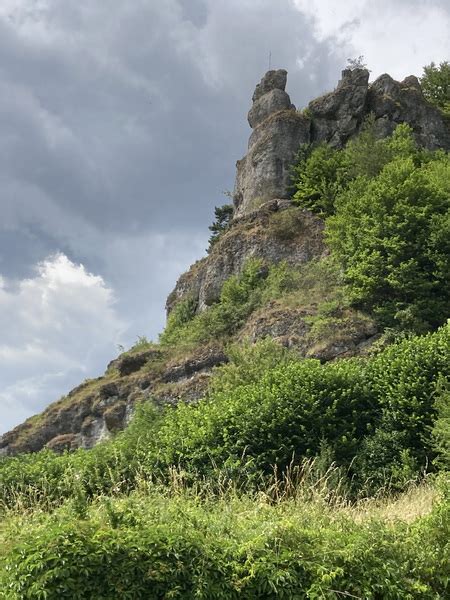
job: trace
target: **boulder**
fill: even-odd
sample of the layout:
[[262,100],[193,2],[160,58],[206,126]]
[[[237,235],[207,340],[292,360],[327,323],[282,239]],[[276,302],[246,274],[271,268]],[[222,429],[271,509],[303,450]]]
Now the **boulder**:
[[64,451],[73,450],[77,448],[78,434],[63,434],[53,437],[45,446],[46,448],[52,450],[57,453],[63,453]]
[[[129,375],[141,369],[146,363],[159,356],[160,351],[152,348],[145,350],[125,353],[109,363],[108,369],[117,369],[120,376]],[[114,393],[109,394],[114,396]]]

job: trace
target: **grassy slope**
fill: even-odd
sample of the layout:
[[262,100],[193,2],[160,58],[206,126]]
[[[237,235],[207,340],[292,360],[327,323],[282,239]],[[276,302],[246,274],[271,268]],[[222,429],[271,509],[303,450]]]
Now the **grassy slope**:
[[[265,440],[266,453],[254,455],[263,471],[280,452],[278,431],[282,412],[288,423],[304,426],[302,413],[294,401],[298,390],[311,389],[316,400],[315,386],[328,409],[321,411],[315,400],[311,407],[328,421],[344,424],[348,421],[338,402],[329,404],[329,393],[341,395],[348,406],[350,389],[340,387],[346,377],[364,383],[370,403],[378,396],[387,418],[394,412],[404,427],[408,415],[413,434],[434,397],[435,370],[444,371],[448,341],[448,328],[425,337],[408,340],[387,349],[365,363],[352,361],[321,365],[314,361],[299,361],[266,343],[237,353],[232,363],[218,370],[211,394],[219,394],[213,403],[172,410],[158,422],[150,413],[116,440],[90,451],[57,457],[47,453],[5,461],[0,470],[0,480],[5,502],[0,530],[0,598],[11,600],[22,598],[93,598],[250,598],[445,598],[448,577],[449,501],[445,487],[414,486],[408,493],[383,501],[364,499],[350,505],[342,494],[348,486],[339,469],[323,467],[323,456],[265,480],[255,491],[254,461],[250,463],[249,479],[234,477],[227,456],[248,443],[241,436],[249,431]],[[193,478],[188,465],[205,468],[203,478]],[[268,401],[255,412],[253,403],[260,393]],[[336,436],[337,449],[347,447],[348,438]],[[151,476],[156,464],[166,472],[162,478]],[[310,430],[310,438],[320,451],[320,437]],[[291,391],[286,396],[277,392],[279,385]],[[299,396],[305,407],[310,405],[307,397]]]

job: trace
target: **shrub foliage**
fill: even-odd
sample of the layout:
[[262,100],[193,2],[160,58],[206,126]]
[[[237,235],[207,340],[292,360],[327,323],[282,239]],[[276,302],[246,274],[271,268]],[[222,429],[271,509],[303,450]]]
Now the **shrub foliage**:
[[325,215],[327,240],[334,256],[342,266],[349,297],[354,304],[376,314],[383,325],[420,332],[432,329],[444,323],[450,312],[449,262],[450,246],[450,158],[444,151],[428,152],[417,148],[410,127],[399,124],[391,138],[380,140],[376,138],[373,120],[369,120],[358,137],[340,151],[323,145],[316,148],[295,167],[296,200],[299,204]]
[[446,117],[450,118],[450,62],[444,61],[438,66],[433,62],[424,67],[424,72],[421,81],[421,87],[426,98],[443,112]]

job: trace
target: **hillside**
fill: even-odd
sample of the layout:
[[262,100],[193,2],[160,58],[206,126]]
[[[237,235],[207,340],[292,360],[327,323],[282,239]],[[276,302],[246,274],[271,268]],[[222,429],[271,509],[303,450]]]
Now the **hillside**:
[[[44,411],[0,438],[0,455],[39,450],[45,446],[58,451],[80,447],[88,448],[122,429],[128,421],[136,402],[150,398],[162,404],[200,398],[205,392],[211,368],[227,361],[226,347],[232,340],[274,338],[287,347],[296,347],[299,356],[318,358],[323,361],[364,353],[382,331],[370,312],[358,310],[342,300],[340,274],[322,261],[329,253],[323,234],[323,216],[292,203],[291,169],[301,145],[326,143],[332,148],[341,148],[361,131],[369,115],[373,116],[373,130],[377,138],[389,136],[400,122],[409,124],[418,145],[431,150],[450,148],[450,136],[448,126],[440,112],[425,100],[417,78],[410,76],[400,83],[385,74],[369,85],[367,69],[356,68],[343,71],[341,80],[334,91],[310,102],[306,109],[297,111],[285,90],[287,75],[285,70],[269,71],[256,87],[248,119],[252,128],[247,155],[238,162],[234,196],[234,213],[230,224],[206,257],[200,260],[181,276],[166,303],[169,316],[175,307],[185,302],[199,313],[218,302],[224,282],[240,274],[249,259],[260,260],[262,270],[282,263],[298,272],[297,298],[284,302],[282,290],[243,317],[234,331],[200,344],[183,340],[161,345],[139,343],[110,364],[103,377],[83,383]],[[326,315],[327,325],[319,327],[324,305],[333,301],[339,304],[336,315]]]
[[369,85],[366,68],[345,69],[337,88],[298,112],[285,90],[287,71],[269,71],[256,87],[248,118],[252,131],[246,156],[238,162],[232,206],[217,207],[207,254],[181,275],[167,301],[167,324],[157,343],[142,338],[108,365],[104,376],[83,382],[68,394],[0,439],[0,598],[73,599],[256,599],[298,598],[437,599],[448,597],[450,422],[450,286],[450,133],[444,112],[425,98],[418,80],[412,76],[399,83],[385,74]]

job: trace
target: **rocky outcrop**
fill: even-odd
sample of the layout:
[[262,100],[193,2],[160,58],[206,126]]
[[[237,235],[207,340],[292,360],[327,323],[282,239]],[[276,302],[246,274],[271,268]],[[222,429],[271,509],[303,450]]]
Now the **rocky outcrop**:
[[[186,298],[191,298],[195,303],[199,312],[204,310],[218,300],[223,284],[230,276],[239,274],[248,258],[258,258],[267,263],[275,263],[284,261],[293,266],[297,266],[324,255],[326,250],[323,238],[323,221],[308,211],[290,207],[290,202],[275,200],[264,205],[257,210],[235,221],[229,231],[225,233],[213,247],[209,255],[196,263],[184,274],[179,279],[166,304],[168,314],[177,303]],[[288,239],[280,233],[275,218],[281,211],[285,212],[285,229],[292,225],[292,236]]]
[[253,95],[253,104],[248,115],[249,124],[253,130],[250,136],[247,155],[238,161],[234,193],[235,216],[240,217],[253,211],[263,204],[275,198],[290,198],[290,169],[301,144],[326,142],[335,147],[339,148],[360,131],[362,125],[370,113],[374,115],[376,132],[380,138],[390,135],[399,123],[408,123],[412,128],[419,144],[426,148],[433,149],[439,148],[450,149],[450,131],[439,110],[430,105],[423,96],[419,82],[416,77],[410,76],[400,83],[385,74],[369,85],[369,71],[363,68],[345,69],[335,90],[311,101],[306,111],[297,112],[285,90],[287,75],[285,70],[269,71],[257,86]]
[[185,381],[194,376],[200,373],[209,373],[213,367],[228,362],[228,359],[224,351],[219,348],[213,348],[206,352],[202,352],[191,357],[182,362],[167,365],[164,373],[161,378],[164,383],[171,383]]
[[450,150],[450,131],[439,110],[428,103],[424,97],[418,79],[414,76],[407,77],[402,82],[398,82],[388,75],[384,74],[377,78],[369,88],[367,100],[367,111],[374,114],[377,133],[381,138],[390,135],[398,123],[409,123],[413,129],[417,142],[422,146],[432,150],[440,148]]
[[[75,388],[59,401],[52,404],[42,413],[32,418],[0,437],[0,455],[13,455],[23,452],[35,452],[45,447],[57,452],[79,448],[90,448],[100,441],[105,440],[125,427],[133,413],[135,404],[150,398],[156,403],[173,404],[181,401],[194,401],[204,395],[212,369],[228,360],[221,347],[213,345],[196,349],[185,355],[173,356],[173,352],[162,349],[157,352],[152,348],[125,353],[110,363],[104,376],[96,379],[87,381]],[[127,364],[125,371],[120,368]]]
[[161,353],[159,349],[151,349],[134,352],[130,354],[125,353],[116,359],[110,362],[107,369],[116,369],[121,377],[131,374],[138,371],[147,363],[151,360],[159,357]]
[[[203,311],[219,300],[223,284],[230,276],[239,274],[250,257],[261,259],[264,269],[270,264],[286,261],[289,265],[303,268],[303,276],[310,261],[327,256],[322,220],[310,212],[292,206],[289,199],[290,169],[299,148],[304,143],[326,142],[340,149],[358,132],[368,115],[373,114],[376,131],[380,137],[390,135],[398,123],[409,123],[419,143],[425,147],[450,149],[449,130],[438,110],[428,104],[415,77],[408,77],[402,82],[395,81],[388,75],[383,75],[370,84],[368,70],[345,69],[335,90],[311,102],[305,111],[298,113],[285,90],[287,74],[285,70],[269,71],[256,87],[248,119],[252,131],[246,156],[238,162],[234,198],[234,218],[228,230],[220,236],[207,256],[196,263],[180,277],[166,304],[168,314],[181,300],[190,299],[198,311]],[[200,346],[185,354],[181,349],[142,343],[111,362],[104,376],[81,384],[60,400],[0,438],[0,456],[40,450],[45,447],[60,452],[81,447],[88,448],[123,429],[130,419],[136,403],[151,398],[155,403],[174,404],[180,401],[194,401],[204,395],[213,368],[228,361],[226,354],[219,341],[206,347]],[[324,316],[317,307],[323,300],[320,285],[314,301],[308,289],[303,289],[303,301],[294,305],[277,301],[254,312],[236,335],[236,341],[254,341],[267,337],[295,350],[300,356],[317,358],[323,361],[363,354],[377,338],[376,328],[370,318],[350,309]]]
[[287,75],[286,70],[268,71],[257,86],[253,95],[253,104],[248,114],[248,121],[253,130],[249,141],[247,155],[237,163],[237,173],[234,191],[235,214],[237,217],[247,214],[267,201],[277,198],[281,199],[289,197],[289,169],[301,144],[308,142],[310,137],[310,120],[296,111],[285,90]]
[[365,69],[347,69],[342,72],[342,77],[334,91],[310,102],[308,106],[312,124],[310,141],[320,142],[325,141],[335,147],[342,147],[349,138],[357,133],[366,114],[366,104],[368,89],[369,72]]
[[239,340],[253,343],[261,339],[270,338],[288,348],[295,349],[297,355],[306,358],[314,358],[325,362],[344,357],[356,356],[364,353],[378,337],[378,331],[373,319],[355,310],[349,309],[342,311],[325,321],[317,315],[317,306],[312,305],[304,307],[288,307],[274,301],[272,305],[254,313],[239,333]]

